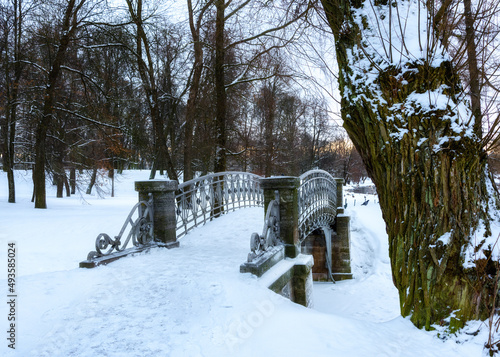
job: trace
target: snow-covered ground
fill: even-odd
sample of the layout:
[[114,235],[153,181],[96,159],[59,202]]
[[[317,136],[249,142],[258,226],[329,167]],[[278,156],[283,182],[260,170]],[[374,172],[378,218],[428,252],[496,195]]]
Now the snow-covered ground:
[[[417,330],[409,320],[399,316],[398,297],[391,278],[385,229],[375,195],[349,195],[346,213],[351,216],[351,255],[354,280],[333,283],[316,283],[314,291],[314,308],[309,309],[292,303],[264,288],[253,275],[239,273],[239,266],[247,257],[251,233],[261,231],[263,212],[260,208],[244,209],[227,215],[196,229],[181,240],[180,249],[158,249],[146,254],[126,258],[96,269],[79,269],[78,264],[93,247],[96,237],[100,232],[116,235],[137,198],[133,181],[148,179],[148,171],[129,171],[117,178],[115,198],[81,195],[56,200],[53,188],[49,187],[48,210],[34,210],[31,201],[31,174],[20,170],[16,173],[17,203],[8,205],[6,175],[0,171],[0,304],[1,356],[301,356],[482,356],[487,333],[485,324],[473,323],[469,332],[482,328],[476,336],[462,334],[444,341],[436,337],[436,333]],[[8,348],[9,313],[7,275],[7,243],[16,242],[17,253],[16,350]],[[361,206],[365,196],[371,201],[365,206]]]

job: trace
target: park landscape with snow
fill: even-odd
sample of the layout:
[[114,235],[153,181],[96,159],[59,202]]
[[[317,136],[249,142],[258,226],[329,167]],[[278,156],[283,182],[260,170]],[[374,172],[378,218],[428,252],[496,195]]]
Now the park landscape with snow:
[[[7,204],[7,186],[5,173],[0,172],[0,280],[3,301],[0,311],[0,325],[3,335],[0,351],[1,356],[304,356],[487,356],[483,347],[488,338],[487,322],[472,321],[457,335],[445,335],[438,329],[428,332],[416,329],[409,319],[400,317],[398,295],[392,282],[385,227],[375,195],[356,194],[344,191],[347,202],[346,214],[351,216],[351,265],[354,279],[335,283],[315,283],[312,309],[297,305],[267,289],[254,275],[239,273],[239,267],[247,258],[251,233],[262,230],[263,208],[248,208],[233,212],[195,229],[183,238],[178,249],[158,249],[93,269],[79,269],[78,265],[94,247],[95,239],[100,232],[116,235],[132,206],[138,201],[133,181],[147,179],[150,171],[126,171],[115,179],[115,197],[110,197],[110,182],[103,175],[99,183],[99,194],[86,195],[83,191],[68,198],[55,198],[55,190],[48,184],[48,210],[33,209],[31,172],[18,170],[16,174],[17,204]],[[16,349],[8,348],[7,247],[9,242],[16,242]],[[360,204],[366,199],[370,201],[365,207]]]

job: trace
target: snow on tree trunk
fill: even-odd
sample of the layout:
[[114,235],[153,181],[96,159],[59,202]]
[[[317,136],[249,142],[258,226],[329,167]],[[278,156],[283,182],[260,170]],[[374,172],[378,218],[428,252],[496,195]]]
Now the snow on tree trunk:
[[326,14],[335,37],[344,126],[359,152],[377,189],[389,239],[389,249],[394,283],[399,292],[402,316],[409,316],[417,327],[429,329],[435,324],[448,325],[453,330],[462,326],[468,320],[487,317],[493,302],[493,280],[496,275],[487,246],[494,243],[496,237],[490,237],[490,211],[494,209],[493,191],[486,164],[486,154],[473,129],[473,119],[458,75],[444,49],[433,36],[433,31],[428,28],[427,9],[418,1],[322,0]]

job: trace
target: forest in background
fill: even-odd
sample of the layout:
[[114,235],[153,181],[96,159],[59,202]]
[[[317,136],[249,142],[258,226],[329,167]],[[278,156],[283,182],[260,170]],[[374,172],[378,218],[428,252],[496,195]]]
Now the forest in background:
[[[62,197],[64,185],[74,183],[76,169],[88,176],[85,186],[92,182],[99,168],[108,169],[112,175],[114,169],[139,168],[168,173],[171,179],[186,178],[222,169],[248,171],[263,175],[297,175],[311,168],[322,168],[349,181],[357,182],[367,177],[359,156],[340,123],[334,43],[320,3],[316,1],[228,1],[216,0],[156,1],[128,0],[117,1],[93,0],[0,0],[0,163],[9,176],[9,201],[15,202],[15,185],[11,169],[34,169],[39,173],[33,180],[45,183],[45,174],[49,175]],[[478,83],[471,83],[466,42],[467,26],[459,1],[447,1],[449,11],[440,20],[442,32],[448,34],[446,42],[460,71],[467,90],[472,92],[473,87],[481,93],[485,140],[494,143],[488,147],[491,168],[497,172],[496,129],[498,101],[497,68],[498,4],[482,0],[474,5],[476,61]]]
[[[58,196],[62,197],[66,185],[68,195],[74,191],[76,170],[87,174],[91,186],[99,169],[117,170],[139,168],[166,173],[173,179],[222,170],[248,171],[263,175],[298,175],[312,168],[322,168],[348,180],[358,181],[366,177],[360,158],[345,133],[332,118],[327,97],[317,88],[318,76],[327,75],[329,70],[318,54],[332,49],[321,35],[325,30],[311,2],[236,2],[225,1],[148,2],[126,0],[114,3],[97,0],[53,0],[49,1],[1,0],[0,5],[1,22],[0,27],[0,154],[3,170],[34,169],[34,181],[44,181],[47,174],[58,187]],[[303,66],[306,60],[310,69],[315,66],[316,75],[306,75]],[[15,201],[15,190],[12,175],[11,202]],[[313,45],[311,34],[320,41]]]

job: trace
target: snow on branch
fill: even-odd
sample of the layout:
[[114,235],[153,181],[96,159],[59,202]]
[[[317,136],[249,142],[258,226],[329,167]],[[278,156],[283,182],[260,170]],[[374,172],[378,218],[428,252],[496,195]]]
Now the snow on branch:
[[36,63],[31,61],[21,60],[18,62],[30,65],[38,69],[46,74],[50,73],[49,72],[47,69]]
[[82,115],[74,111],[69,110],[61,107],[54,107],[54,110],[57,110],[74,116],[80,119],[87,121],[96,125],[121,130],[123,129],[123,127],[101,122]]

